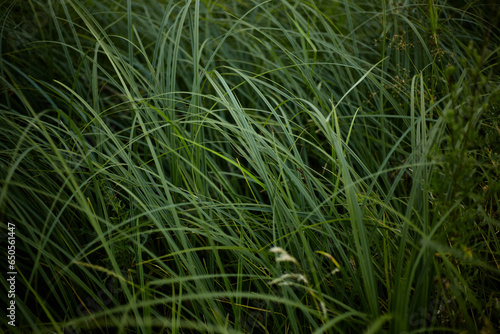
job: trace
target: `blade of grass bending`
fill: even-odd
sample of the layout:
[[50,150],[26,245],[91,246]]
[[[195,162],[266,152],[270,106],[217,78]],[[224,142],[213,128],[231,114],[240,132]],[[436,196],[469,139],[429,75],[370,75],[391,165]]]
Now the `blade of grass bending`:
[[215,151],[196,142],[188,139],[177,134],[176,135],[176,136],[183,140],[201,148],[214,154],[228,162],[239,169],[244,175],[248,175],[254,181],[265,190],[266,188],[264,184],[251,172],[247,169],[239,164],[239,162],[235,162],[229,158]]
[[340,128],[335,108],[332,103],[332,114],[334,117],[334,126],[337,132],[333,134],[336,138],[332,140],[341,169],[344,180],[344,187],[346,195],[347,205],[353,232],[353,237],[355,244],[363,279],[363,285],[366,296],[363,298],[367,305],[372,316],[378,316],[380,312],[378,304],[378,291],[376,287],[374,269],[372,262],[370,248],[368,244],[367,232],[363,223],[363,214],[357,199],[356,192],[356,184],[351,180],[351,175],[346,158],[343,153]]
[[[411,164],[418,164],[412,174],[412,186],[406,209],[399,249],[407,249],[411,237],[410,232],[410,222],[415,212],[419,213],[424,225],[422,230],[429,232],[425,225],[429,219],[428,202],[429,204],[428,196],[423,189],[422,179],[427,177],[427,172],[426,155],[424,151],[427,134],[425,131],[425,104],[423,86],[423,75],[422,73],[413,77],[411,85],[410,110],[411,116],[411,142],[412,146],[411,159]],[[396,269],[396,282],[394,288],[393,312],[397,315],[394,322],[391,324],[393,329],[397,331],[405,331],[408,325],[406,319],[410,306],[410,292],[414,278],[415,270],[420,264],[422,256],[421,252],[416,256],[412,254],[410,260],[411,266],[407,266],[404,270],[403,268],[408,259],[404,257],[404,252],[399,251],[398,254]],[[420,118],[418,121],[416,115],[415,100],[417,91],[416,86],[418,77],[420,80]],[[422,274],[424,278],[424,289],[428,289],[430,283],[427,275]],[[428,261],[425,257],[421,261]],[[426,295],[426,290],[421,292]]]
[[[337,106],[341,103],[346,96],[364,80],[376,67],[386,59],[389,57],[385,57],[371,67],[355,84],[351,86],[351,87],[341,98],[337,103]],[[335,106],[334,105],[332,112],[327,116],[326,121],[327,122],[329,122],[330,118],[333,114],[335,110]]]

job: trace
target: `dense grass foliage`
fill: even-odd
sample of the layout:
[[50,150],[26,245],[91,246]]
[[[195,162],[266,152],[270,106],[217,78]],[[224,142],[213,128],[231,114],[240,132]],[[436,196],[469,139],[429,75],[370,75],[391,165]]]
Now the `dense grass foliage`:
[[14,0],[2,2],[0,63],[0,221],[2,228],[2,264],[7,260],[6,234],[8,221],[16,225],[16,328],[10,327],[2,315],[2,331],[16,333],[311,333],[491,332],[500,327],[500,244],[499,203],[500,197],[499,8],[495,1],[347,1],[297,0],[249,1]]

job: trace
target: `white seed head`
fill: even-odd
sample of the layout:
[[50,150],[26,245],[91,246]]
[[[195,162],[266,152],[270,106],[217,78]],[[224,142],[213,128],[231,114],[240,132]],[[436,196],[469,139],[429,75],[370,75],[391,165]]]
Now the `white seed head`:
[[339,272],[341,271],[337,268],[336,268],[330,273],[333,275],[337,273],[338,272]]
[[285,253],[287,252],[283,249],[279,247],[272,247],[270,250],[270,252],[275,253]]
[[270,253],[271,252],[279,254],[277,258],[276,257],[276,262],[291,262],[295,264],[299,265],[298,261],[293,257],[290,255],[283,249],[279,247],[274,247],[270,249]]
[[276,284],[281,285],[289,285],[292,283],[288,281],[286,280],[288,279],[294,279],[298,281],[299,282],[301,281],[305,283],[306,284],[308,284],[308,280],[307,279],[304,275],[300,274],[283,274],[283,275],[276,279],[268,283],[270,285]]

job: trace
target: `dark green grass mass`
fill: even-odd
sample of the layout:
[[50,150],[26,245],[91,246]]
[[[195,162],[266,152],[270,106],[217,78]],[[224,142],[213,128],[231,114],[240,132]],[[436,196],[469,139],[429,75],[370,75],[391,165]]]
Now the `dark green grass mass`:
[[[500,327],[500,227],[499,6],[496,1],[274,0],[262,1],[0,0],[0,211],[3,288],[8,291],[8,237],[15,236],[15,299],[3,292],[0,331],[8,333],[416,333],[430,332],[493,333]],[[10,300],[15,300],[15,317],[7,317]]]

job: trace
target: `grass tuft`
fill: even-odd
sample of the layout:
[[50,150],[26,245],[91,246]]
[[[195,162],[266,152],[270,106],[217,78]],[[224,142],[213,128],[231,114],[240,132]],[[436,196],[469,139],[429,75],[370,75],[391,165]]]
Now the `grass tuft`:
[[[2,2],[0,35],[0,216],[2,253],[7,257],[8,223],[15,224],[16,328],[3,318],[0,332],[67,333],[327,333],[331,332],[402,333],[465,331],[491,333],[500,326],[498,282],[500,255],[499,230],[500,156],[498,4],[491,2],[429,1],[404,2],[368,1],[140,1],[33,0]],[[1,302],[10,303],[7,293]]]

